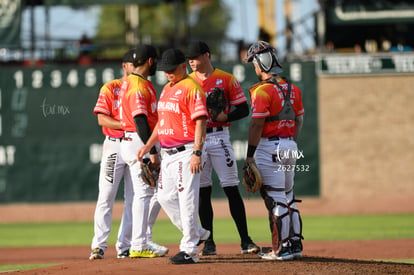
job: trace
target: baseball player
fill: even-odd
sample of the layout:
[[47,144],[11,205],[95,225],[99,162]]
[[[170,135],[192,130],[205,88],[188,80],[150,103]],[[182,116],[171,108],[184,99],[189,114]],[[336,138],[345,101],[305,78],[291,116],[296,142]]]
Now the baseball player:
[[90,257],[91,260],[104,258],[104,254],[107,248],[107,242],[110,232],[112,224],[112,211],[119,184],[124,175],[124,192],[125,202],[123,218],[123,222],[119,228],[118,239],[116,247],[119,259],[124,257],[124,251],[125,247],[129,247],[129,240],[122,236],[127,236],[130,229],[127,225],[131,216],[132,192],[132,186],[129,168],[120,156],[120,146],[123,136],[123,132],[120,121],[120,114],[119,110],[120,94],[122,83],[132,71],[130,69],[123,59],[123,75],[121,79],[116,79],[104,84],[100,90],[99,96],[94,111],[98,119],[98,124],[102,126],[102,130],[105,137],[100,167],[99,182],[99,193],[94,216],[94,235],[91,246],[92,250]]
[[199,262],[197,252],[199,243],[209,238],[210,232],[202,228],[198,223],[198,214],[200,174],[202,167],[202,153],[205,136],[206,119],[207,114],[205,93],[197,83],[187,75],[185,55],[179,49],[169,49],[164,52],[158,69],[164,71],[169,82],[163,88],[158,104],[158,122],[152,135],[145,145],[138,152],[138,160],[143,157],[158,140],[160,144],[162,157],[160,178],[158,185],[158,198],[162,207],[173,223],[183,234],[180,245],[180,252],[168,260],[171,264],[191,264]]
[[[147,233],[150,203],[154,195],[154,190],[143,182],[140,176],[141,171],[140,164],[137,159],[137,150],[148,140],[157,121],[156,100],[156,92],[152,84],[147,78],[155,73],[157,61],[157,56],[155,48],[149,45],[140,45],[128,53],[127,64],[132,70],[132,72],[123,84],[121,94],[121,124],[124,131],[124,138],[121,144],[121,156],[130,168],[133,190],[132,217],[132,231],[131,246],[129,250],[129,258],[151,258],[165,255],[168,249],[164,247],[153,247],[147,238]],[[155,168],[159,167],[160,163],[156,147],[154,145],[148,157]]]
[[279,62],[275,50],[268,42],[258,41],[249,48],[245,61],[253,62],[256,74],[260,82],[249,89],[252,107],[252,119],[249,127],[248,146],[246,162],[251,163],[255,160],[263,179],[263,185],[261,189],[261,194],[269,213],[269,218],[272,237],[272,251],[265,253],[259,253],[260,258],[271,260],[289,260],[302,257],[302,250],[301,235],[302,227],[300,215],[295,202],[293,193],[294,181],[294,175],[296,160],[294,152],[298,150],[296,142],[302,128],[304,112],[300,88],[277,76],[282,72],[282,67]]
[[[187,52],[187,57],[193,72],[189,75],[198,82],[208,96],[211,91],[215,88],[223,89],[227,107],[213,119],[210,114],[207,119],[206,140],[205,147],[206,153],[205,157],[206,161],[201,173],[200,188],[200,197],[199,214],[201,223],[204,228],[210,230],[211,234],[200,253],[201,256],[212,255],[217,255],[216,246],[213,237],[213,210],[211,202],[212,182],[212,169],[214,168],[229,202],[230,211],[237,228],[241,241],[241,251],[243,254],[250,253],[258,253],[260,249],[251,239],[248,234],[245,209],[243,201],[240,195],[238,187],[239,181],[236,160],[235,160],[233,148],[230,142],[229,127],[232,121],[235,121],[247,116],[249,113],[249,109],[246,98],[241,88],[239,83],[233,75],[213,67],[210,61],[210,50],[207,44],[202,41],[194,41],[189,44]],[[233,106],[234,110],[230,111]]]

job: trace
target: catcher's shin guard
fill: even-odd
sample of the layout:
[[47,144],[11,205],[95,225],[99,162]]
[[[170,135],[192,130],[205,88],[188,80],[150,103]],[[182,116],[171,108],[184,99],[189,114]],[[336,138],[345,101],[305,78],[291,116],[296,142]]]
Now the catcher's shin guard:
[[296,240],[300,239],[304,239],[302,235],[302,221],[301,216],[299,210],[296,205],[296,202],[301,202],[301,200],[296,200],[293,195],[293,199],[289,201],[289,195],[288,198],[289,204],[288,202],[290,220],[289,239]]
[[281,249],[284,242],[288,241],[289,237],[289,230],[290,218],[288,208],[286,204],[279,202],[274,201],[274,199],[269,196],[266,191],[262,188],[260,191],[263,199],[264,199],[265,205],[268,210],[270,229],[272,236],[272,247],[273,251],[277,252]]
[[[289,212],[285,212],[285,213],[279,216],[275,215],[269,216],[269,219],[272,236],[272,248],[277,254],[282,247],[282,244],[289,240]],[[286,209],[287,209],[287,206],[279,203],[276,203]]]

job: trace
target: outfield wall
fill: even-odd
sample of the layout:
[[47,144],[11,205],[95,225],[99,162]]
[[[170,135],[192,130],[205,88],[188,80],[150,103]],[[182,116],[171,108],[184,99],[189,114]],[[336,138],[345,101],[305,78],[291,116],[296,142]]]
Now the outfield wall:
[[414,162],[414,128],[413,124],[414,116],[414,53],[395,53],[379,55],[322,56],[317,64],[318,80],[319,127],[320,137],[321,179],[321,196],[326,197],[369,197],[373,199],[377,196],[389,195],[390,197],[400,195],[414,196],[414,170],[411,166]]

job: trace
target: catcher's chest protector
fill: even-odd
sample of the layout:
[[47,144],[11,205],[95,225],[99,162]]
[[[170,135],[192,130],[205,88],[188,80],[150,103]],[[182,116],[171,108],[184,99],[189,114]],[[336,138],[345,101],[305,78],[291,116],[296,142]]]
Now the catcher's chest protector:
[[[268,117],[264,120],[267,122],[277,121],[286,120],[295,120],[296,116],[294,109],[290,100],[291,90],[291,85],[288,80],[287,82],[288,86],[288,90],[286,94],[284,96],[284,103],[281,111],[277,114],[271,117]],[[281,87],[274,78],[272,78],[268,81],[273,84],[275,84],[283,93],[283,89]]]

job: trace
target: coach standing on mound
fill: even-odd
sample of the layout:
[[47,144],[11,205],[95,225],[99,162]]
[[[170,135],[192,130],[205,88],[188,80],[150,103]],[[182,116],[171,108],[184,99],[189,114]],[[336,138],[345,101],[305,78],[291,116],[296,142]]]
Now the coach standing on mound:
[[[224,109],[216,112],[210,111],[207,121],[207,134],[205,146],[206,152],[206,163],[201,174],[199,215],[202,226],[212,232],[200,253],[201,256],[216,255],[216,246],[213,237],[213,210],[211,202],[212,182],[212,169],[214,168],[229,202],[230,211],[237,228],[241,241],[241,253],[245,254],[250,253],[258,253],[260,249],[249,237],[248,232],[245,209],[238,187],[239,181],[236,161],[230,140],[229,127],[231,122],[246,117],[249,113],[249,109],[246,98],[241,88],[239,83],[233,75],[213,67],[210,60],[210,50],[207,44],[202,41],[194,41],[189,44],[187,51],[187,57],[193,72],[189,75],[198,82],[208,96],[216,89],[220,89],[224,95],[225,101]],[[230,109],[234,106],[234,110]]]
[[164,52],[158,66],[158,70],[164,71],[169,82],[164,86],[158,102],[158,122],[149,140],[138,152],[138,159],[141,160],[146,153],[159,141],[161,148],[161,172],[158,185],[158,198],[162,207],[173,223],[183,234],[180,245],[180,252],[168,260],[172,264],[190,264],[200,262],[197,253],[199,242],[209,238],[210,232],[198,225],[198,212],[200,177],[200,173],[202,169],[202,151],[205,138],[206,118],[208,114],[206,106],[206,97],[204,92],[201,88],[192,78],[187,75],[186,66],[186,60],[184,54],[179,49],[169,49]]
[[298,150],[296,141],[299,136],[303,122],[304,111],[300,89],[277,75],[282,72],[282,67],[279,62],[275,50],[268,42],[258,41],[249,48],[245,61],[253,62],[255,71],[260,82],[249,89],[252,107],[252,118],[249,129],[248,142],[248,148],[246,162],[250,163],[254,162],[254,153],[256,162],[263,179],[263,185],[260,191],[269,212],[270,225],[272,236],[272,251],[268,253],[259,253],[260,258],[271,260],[289,260],[302,257],[301,231],[302,227],[300,215],[295,203],[293,192],[294,184],[294,169],[287,169],[297,164],[293,152]]

